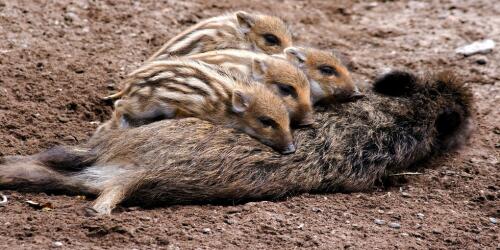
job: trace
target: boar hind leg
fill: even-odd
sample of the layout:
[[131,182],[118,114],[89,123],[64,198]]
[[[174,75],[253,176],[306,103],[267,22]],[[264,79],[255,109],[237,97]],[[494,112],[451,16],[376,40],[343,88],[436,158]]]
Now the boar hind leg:
[[118,176],[108,181],[104,184],[98,197],[94,202],[91,208],[88,208],[87,211],[90,215],[95,216],[106,215],[110,215],[113,209],[130,195],[133,191],[137,185],[136,185],[140,180],[139,173],[136,172],[132,175],[123,176]]
[[93,206],[87,210],[90,215],[98,216],[101,215],[110,215],[112,211],[120,202],[124,200],[128,191],[128,187],[126,185],[118,184],[117,185],[108,187],[103,190],[99,196],[94,202]]

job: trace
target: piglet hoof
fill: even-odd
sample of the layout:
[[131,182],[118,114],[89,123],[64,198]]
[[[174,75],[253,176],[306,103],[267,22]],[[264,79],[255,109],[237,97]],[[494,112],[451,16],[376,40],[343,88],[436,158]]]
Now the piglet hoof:
[[90,217],[98,217],[99,215],[99,214],[96,210],[91,207],[86,207],[82,210],[84,210],[85,216]]
[[109,215],[112,213],[109,211],[103,211],[96,209],[92,207],[85,207],[84,210],[85,215],[88,217],[99,217]]

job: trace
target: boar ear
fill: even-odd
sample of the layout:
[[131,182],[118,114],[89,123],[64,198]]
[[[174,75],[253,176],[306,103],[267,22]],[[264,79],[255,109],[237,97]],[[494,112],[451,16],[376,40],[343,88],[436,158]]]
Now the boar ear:
[[254,25],[256,20],[256,18],[255,16],[243,11],[239,11],[235,13],[239,26],[243,33],[248,33]]
[[237,113],[241,113],[245,112],[248,108],[250,104],[250,97],[248,94],[244,93],[240,90],[235,90],[233,91],[232,100],[232,110]]
[[416,76],[411,73],[403,71],[392,71],[385,74],[378,78],[375,82],[373,87],[374,91],[383,94],[391,96],[408,96],[412,94],[416,88],[416,84],[417,80]]
[[260,81],[264,79],[265,73],[268,69],[268,65],[265,61],[258,59],[254,59],[252,63],[252,76],[253,80],[258,81]]
[[289,47],[284,49],[284,53],[287,59],[288,60],[294,63],[300,67],[301,66],[303,66],[306,60],[306,55],[303,49],[298,47]]

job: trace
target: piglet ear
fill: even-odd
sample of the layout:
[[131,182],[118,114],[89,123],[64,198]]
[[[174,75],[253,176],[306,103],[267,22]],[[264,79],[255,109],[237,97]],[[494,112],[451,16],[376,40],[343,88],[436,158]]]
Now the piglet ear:
[[259,59],[254,59],[252,63],[252,76],[253,80],[257,81],[261,81],[265,77],[265,73],[266,73],[268,69],[268,65],[267,62],[264,61]]
[[239,11],[235,13],[237,20],[241,30],[244,32],[242,33],[248,33],[255,24],[256,20],[256,18],[255,16],[243,11]]
[[250,97],[248,94],[244,93],[240,90],[235,90],[233,91],[232,100],[232,108],[234,112],[239,113],[243,113],[247,110],[250,105]]
[[373,87],[374,91],[383,94],[391,96],[407,96],[411,95],[414,91],[416,87],[417,79],[415,75],[411,73],[403,71],[399,71],[395,70],[397,71],[392,71],[383,75],[376,80]]
[[305,63],[306,59],[306,54],[303,48],[295,47],[287,47],[283,51],[288,61],[290,61],[294,63],[299,66],[301,66]]

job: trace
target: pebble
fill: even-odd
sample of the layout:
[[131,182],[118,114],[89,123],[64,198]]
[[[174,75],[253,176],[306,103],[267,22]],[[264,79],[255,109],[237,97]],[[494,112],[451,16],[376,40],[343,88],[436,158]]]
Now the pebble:
[[209,228],[203,228],[202,231],[204,234],[208,234],[211,233],[211,229]]
[[70,22],[79,21],[80,19],[78,15],[72,12],[67,12],[69,13],[66,13],[64,17],[65,21]]
[[8,203],[8,199],[7,196],[0,193],[0,199],[1,197],[0,203],[0,207],[3,206],[4,206]]
[[410,235],[407,233],[401,233],[400,235],[403,237],[407,237]]
[[63,139],[64,141],[75,142],[77,141],[75,137],[71,135],[67,135],[69,136],[65,136]]
[[489,220],[491,223],[496,224],[497,224],[497,219],[493,217],[490,217]]
[[493,40],[489,39],[485,39],[485,40],[476,41],[470,44],[460,47],[455,50],[456,53],[466,56],[470,56],[471,55],[480,53],[482,54],[491,52],[495,46],[495,42]]
[[236,221],[232,219],[225,219],[224,222],[230,225],[236,224]]
[[304,224],[299,224],[297,228],[299,229],[303,229],[304,228]]
[[56,247],[62,247],[63,245],[63,243],[58,241],[54,242],[53,241],[53,246]]
[[227,214],[231,214],[238,213],[242,212],[242,208],[240,207],[230,207],[226,212]]
[[380,225],[384,225],[385,223],[385,221],[384,220],[376,219],[374,221],[375,224]]
[[67,117],[63,116],[58,116],[58,120],[63,123],[69,122],[71,120]]
[[401,192],[401,194],[402,196],[408,198],[406,197],[410,197],[410,194],[406,192]]
[[395,222],[392,222],[388,224],[388,226],[395,229],[398,229],[402,226],[400,224]]
[[314,212],[319,213],[323,211],[322,209],[315,207],[313,207],[312,210]]
[[475,62],[476,64],[481,65],[486,65],[488,61],[487,60],[486,58],[482,57],[478,58],[475,60]]
[[417,218],[422,219],[426,216],[422,213],[418,213],[416,214]]

